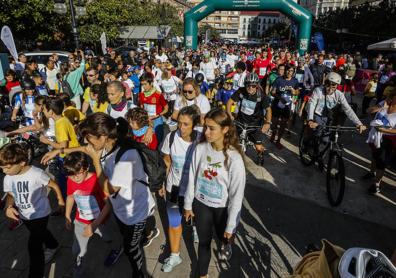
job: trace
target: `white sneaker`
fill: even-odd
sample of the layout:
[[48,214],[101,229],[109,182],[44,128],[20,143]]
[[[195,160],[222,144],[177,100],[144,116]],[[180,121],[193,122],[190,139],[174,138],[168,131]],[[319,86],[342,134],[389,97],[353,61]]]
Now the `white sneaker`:
[[182,263],[182,260],[180,256],[172,256],[171,254],[171,256],[166,259],[165,258],[164,265],[162,267],[162,271],[166,273],[172,272],[173,268]]
[[232,247],[230,243],[226,244],[222,244],[220,252],[220,254],[219,258],[224,261],[229,261],[231,259],[232,253]]
[[45,264],[49,263],[53,258],[56,253],[59,249],[59,247],[58,247],[54,249],[52,249],[46,248],[44,251],[45,260]]

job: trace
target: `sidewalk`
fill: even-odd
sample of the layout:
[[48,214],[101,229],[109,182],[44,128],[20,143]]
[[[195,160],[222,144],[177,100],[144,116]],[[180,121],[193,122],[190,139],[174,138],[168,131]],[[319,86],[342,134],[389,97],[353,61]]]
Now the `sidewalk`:
[[[210,277],[283,277],[288,274],[299,260],[304,251],[305,246],[310,243],[320,244],[320,239],[325,238],[345,248],[356,246],[368,247],[378,249],[389,255],[396,245],[395,230],[321,207],[311,202],[296,199],[263,189],[267,184],[257,180],[253,176],[249,175],[243,206],[242,219],[236,239],[236,244],[233,248],[233,257],[229,264],[220,263],[217,258],[214,250],[209,270]],[[22,278],[27,277],[28,266],[27,245],[27,229],[23,226],[12,232],[8,231],[4,214],[0,215],[0,277],[11,278],[18,277]],[[156,213],[158,227],[162,233],[145,251],[147,273],[153,277],[196,277],[196,246],[192,244],[190,231],[185,231],[185,239],[182,243],[181,255],[184,261],[171,273],[166,274],[161,271],[162,261],[168,255],[168,250],[162,248],[165,241],[164,232],[162,228],[160,215]],[[86,268],[84,277],[101,278],[122,278],[131,277],[129,264],[124,254],[117,264],[109,268],[103,266],[103,262],[109,251],[109,246],[100,239],[96,237],[91,240],[85,262]],[[63,225],[64,221],[62,217],[50,218],[50,228],[61,244],[61,248],[55,257],[53,262],[47,266],[47,272],[46,276],[51,278],[72,277],[72,268],[73,262],[71,254],[72,233],[65,230]],[[212,250],[216,249],[214,242]]]

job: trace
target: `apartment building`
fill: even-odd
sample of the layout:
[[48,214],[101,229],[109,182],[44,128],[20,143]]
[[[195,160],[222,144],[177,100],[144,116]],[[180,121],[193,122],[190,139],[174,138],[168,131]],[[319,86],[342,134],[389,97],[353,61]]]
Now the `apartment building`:
[[271,27],[278,22],[282,21],[282,15],[280,12],[268,11],[240,11],[239,26],[239,30],[238,34],[241,41],[246,40],[257,39],[261,39],[265,36],[265,32]]
[[314,16],[317,17],[322,14],[333,11],[334,10],[342,8],[346,8],[349,6],[350,0],[299,0],[301,6],[311,11]]
[[[240,22],[239,18],[240,12],[238,11],[217,11],[200,21],[199,26],[205,25],[209,25],[216,29],[219,34],[220,34],[221,38],[228,40],[237,42],[239,35],[239,22]],[[194,6],[202,2],[202,0],[189,0],[188,2]]]

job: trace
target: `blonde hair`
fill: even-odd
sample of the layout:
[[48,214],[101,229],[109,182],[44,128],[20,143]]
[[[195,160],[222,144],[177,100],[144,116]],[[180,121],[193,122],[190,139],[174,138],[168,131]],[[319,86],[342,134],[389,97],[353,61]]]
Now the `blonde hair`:
[[[192,85],[196,93],[196,97],[198,97],[201,93],[199,85],[196,82],[193,78],[186,78],[183,82],[183,90],[186,85]],[[186,106],[187,106],[187,100],[184,94],[184,92],[182,92],[181,97],[181,102],[183,107]]]

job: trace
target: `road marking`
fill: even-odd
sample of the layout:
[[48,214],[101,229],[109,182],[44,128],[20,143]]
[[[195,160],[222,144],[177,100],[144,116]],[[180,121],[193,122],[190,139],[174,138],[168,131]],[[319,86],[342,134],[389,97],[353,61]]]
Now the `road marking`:
[[51,264],[49,273],[48,278],[55,278],[55,267],[56,263],[54,262],[52,263]]

